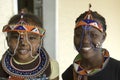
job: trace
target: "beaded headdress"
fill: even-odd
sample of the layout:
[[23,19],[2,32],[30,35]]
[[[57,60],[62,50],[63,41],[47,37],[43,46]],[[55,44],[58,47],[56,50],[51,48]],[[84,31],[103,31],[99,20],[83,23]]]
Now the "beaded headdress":
[[94,19],[91,13],[90,7],[91,9],[91,4],[89,4],[89,10],[83,20],[80,20],[80,21],[76,23],[76,27],[74,28],[85,26],[90,26],[96,28],[102,32],[103,32],[103,29],[101,24],[99,24],[101,23],[95,20]]
[[17,31],[20,33],[23,32],[31,32],[41,35],[39,36],[43,36],[45,32],[45,29],[41,28],[41,26],[33,25],[29,24],[24,21],[24,13],[22,10],[21,14],[21,18],[19,22],[17,24],[7,25],[4,26],[2,31],[4,32]]

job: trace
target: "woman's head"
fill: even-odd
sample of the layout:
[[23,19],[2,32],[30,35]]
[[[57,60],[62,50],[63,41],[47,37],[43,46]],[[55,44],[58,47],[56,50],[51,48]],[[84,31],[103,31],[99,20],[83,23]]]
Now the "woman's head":
[[96,52],[101,50],[102,43],[104,42],[106,35],[106,23],[104,17],[103,17],[99,14],[96,12],[94,12],[90,10],[88,11],[87,11],[79,16],[76,20],[75,23],[76,21],[76,25],[74,31],[74,43],[76,48],[79,53],[90,53],[90,52],[92,53],[86,56],[90,57],[88,56],[92,56],[94,55],[93,52],[96,53]]
[[21,13],[23,14],[19,14],[14,16],[9,20],[8,25],[7,25],[3,28],[3,32],[7,32],[7,36],[6,37],[8,46],[10,51],[12,52],[13,56],[17,56],[17,58],[25,59],[26,58],[33,58],[33,56],[37,55],[38,48],[40,48],[42,41],[43,35],[44,37],[45,30],[43,29],[41,21],[40,22],[39,18],[32,14],[27,13],[25,14]]

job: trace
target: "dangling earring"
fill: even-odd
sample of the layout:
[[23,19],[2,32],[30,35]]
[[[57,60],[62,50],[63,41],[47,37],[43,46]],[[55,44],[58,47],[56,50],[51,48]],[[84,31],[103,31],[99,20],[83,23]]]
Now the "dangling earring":
[[8,48],[7,53],[12,57],[15,55],[11,53],[13,52],[9,49]]
[[41,39],[41,42],[38,49],[38,53],[40,54],[41,49],[43,45],[43,36]]
[[96,48],[100,48],[101,47],[101,43],[99,41],[96,45]]

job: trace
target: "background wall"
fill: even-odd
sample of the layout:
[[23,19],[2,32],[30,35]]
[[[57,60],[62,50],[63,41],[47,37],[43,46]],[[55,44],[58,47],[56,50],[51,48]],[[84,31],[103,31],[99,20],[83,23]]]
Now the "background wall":
[[90,2],[92,5],[92,6],[91,10],[96,11],[102,15],[106,18],[107,26],[107,36],[106,40],[103,45],[104,45],[103,47],[109,50],[110,54],[110,56],[115,58],[116,59],[120,60],[120,54],[119,50],[120,40],[120,0],[58,0],[58,12],[59,10],[58,19],[58,26],[59,24],[58,31],[58,44],[59,42],[58,51],[58,56],[60,67],[60,73],[61,73],[72,63],[74,58],[77,54],[77,53],[74,47],[73,40],[73,32],[75,25],[75,21],[78,16],[82,13],[88,10],[89,4]]
[[5,36],[2,32],[2,29],[4,25],[6,25],[11,16],[13,15],[14,11],[14,1],[12,0],[0,0],[0,60],[3,53],[4,53],[7,48],[7,45],[6,47],[4,46],[5,40]]
[[56,5],[57,1],[55,0],[43,0],[43,25],[46,30],[46,33],[44,41],[45,43],[44,44],[45,48],[50,55],[52,57],[56,59],[56,47],[57,49],[56,44],[56,33],[57,23],[56,25],[57,21],[56,18],[57,20],[56,15],[56,7],[57,9]]

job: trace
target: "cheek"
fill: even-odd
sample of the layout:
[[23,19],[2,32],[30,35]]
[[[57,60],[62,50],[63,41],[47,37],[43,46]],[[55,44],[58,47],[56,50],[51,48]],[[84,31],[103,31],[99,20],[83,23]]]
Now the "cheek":
[[37,49],[38,49],[39,45],[40,44],[32,44],[32,48]]
[[79,47],[80,43],[80,38],[76,37],[74,37],[74,43],[75,47]]
[[96,46],[97,45],[102,46],[102,39],[101,38],[97,38],[97,39],[92,40],[92,44]]
[[40,45],[40,44],[39,40],[38,42],[31,43],[32,45],[33,50],[36,51],[37,51]]
[[103,42],[102,37],[100,37],[98,38],[92,39],[93,44],[94,43],[99,43],[97,42],[102,43]]
[[9,49],[11,49],[13,52],[15,50],[16,46],[17,45],[15,41],[9,41],[7,42]]

